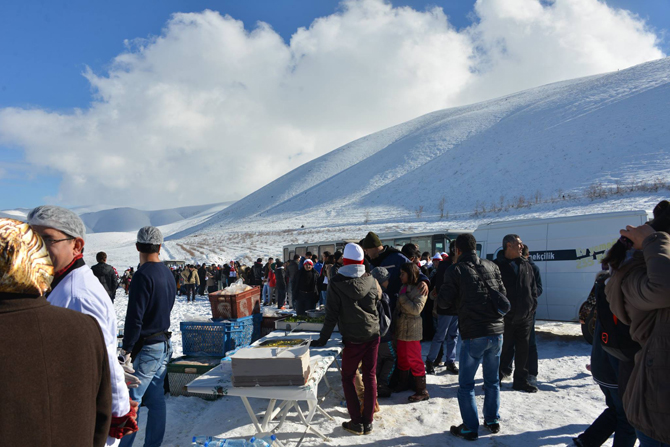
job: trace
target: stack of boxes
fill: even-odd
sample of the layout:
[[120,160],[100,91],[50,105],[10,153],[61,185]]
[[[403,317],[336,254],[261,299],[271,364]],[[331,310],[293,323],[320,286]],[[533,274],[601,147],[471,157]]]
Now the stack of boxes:
[[209,295],[212,311],[213,321],[207,322],[197,321],[180,323],[184,356],[176,359],[168,365],[168,372],[171,395],[191,395],[185,391],[185,385],[207,371],[218,365],[223,357],[229,352],[240,347],[248,346],[254,341],[260,338],[262,317],[260,310],[260,287],[256,287],[236,295],[224,295],[219,291]]

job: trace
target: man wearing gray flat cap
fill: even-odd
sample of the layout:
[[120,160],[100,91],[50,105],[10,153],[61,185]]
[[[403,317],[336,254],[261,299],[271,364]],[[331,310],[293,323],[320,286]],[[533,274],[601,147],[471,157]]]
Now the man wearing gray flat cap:
[[[166,425],[166,406],[163,386],[172,352],[170,325],[170,314],[174,304],[176,293],[176,285],[173,274],[160,259],[160,250],[163,243],[163,235],[157,227],[147,226],[138,230],[136,247],[139,253],[140,266],[134,275],[130,286],[122,346],[122,355],[127,359],[131,357],[136,376],[140,382],[138,387],[130,390],[131,398],[147,406],[148,412],[144,447],[159,447],[162,443]],[[133,445],[135,434],[123,437],[120,447],[129,447]]]

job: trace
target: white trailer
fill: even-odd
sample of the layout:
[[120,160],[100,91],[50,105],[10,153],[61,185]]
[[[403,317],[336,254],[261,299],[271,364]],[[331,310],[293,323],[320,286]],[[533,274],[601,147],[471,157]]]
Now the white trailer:
[[600,261],[608,249],[619,239],[619,230],[628,225],[639,226],[652,217],[645,211],[637,210],[555,218],[502,221],[481,225],[475,230],[474,235],[478,243],[482,245],[482,257],[493,261],[502,247],[502,238],[508,234],[517,234],[529,248],[531,257],[540,270],[544,292],[538,299],[537,319],[565,321],[577,321],[581,304],[586,300],[593,285],[596,273],[601,269]]

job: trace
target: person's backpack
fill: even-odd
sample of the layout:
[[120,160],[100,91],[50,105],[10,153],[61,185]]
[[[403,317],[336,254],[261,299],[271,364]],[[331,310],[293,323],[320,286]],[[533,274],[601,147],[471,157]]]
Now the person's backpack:
[[597,278],[595,285],[596,305],[596,310],[597,318],[602,330],[600,341],[604,351],[622,361],[633,362],[635,354],[641,349],[640,345],[631,338],[630,333],[630,326],[626,325],[622,322],[612,313],[605,295],[605,280],[610,277],[608,273]]
[[381,298],[377,302],[377,310],[379,318],[380,333],[380,337],[384,337],[388,332],[391,325],[391,315],[392,315],[389,296],[383,291]]

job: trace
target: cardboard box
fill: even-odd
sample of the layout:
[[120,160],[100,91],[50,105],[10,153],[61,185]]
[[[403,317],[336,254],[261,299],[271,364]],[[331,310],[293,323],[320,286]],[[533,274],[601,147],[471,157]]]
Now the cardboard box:
[[[232,357],[233,385],[238,387],[257,386],[301,386],[306,383],[310,373],[310,356],[308,343],[294,347],[272,347],[268,348],[260,347],[249,347],[238,350]],[[280,339],[272,339],[275,341]]]

